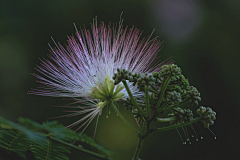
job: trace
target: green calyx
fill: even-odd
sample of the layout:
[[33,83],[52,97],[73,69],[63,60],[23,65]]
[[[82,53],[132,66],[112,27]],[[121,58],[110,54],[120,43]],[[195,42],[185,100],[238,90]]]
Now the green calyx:
[[124,97],[124,93],[121,93],[121,92],[124,88],[124,86],[120,84],[115,87],[114,83],[110,78],[110,76],[106,76],[108,77],[106,78],[103,85],[95,84],[98,86],[93,88],[90,96],[94,99],[99,99],[103,101],[101,102],[100,102],[96,105],[100,108],[98,109],[101,109],[111,101],[116,101],[122,99]]
[[201,107],[200,106],[198,110],[197,108],[197,114],[199,114],[203,119],[200,121],[203,122],[205,128],[209,128],[209,126],[214,124],[214,120],[216,119],[216,112],[214,112],[211,108],[207,107],[207,108],[202,106]]

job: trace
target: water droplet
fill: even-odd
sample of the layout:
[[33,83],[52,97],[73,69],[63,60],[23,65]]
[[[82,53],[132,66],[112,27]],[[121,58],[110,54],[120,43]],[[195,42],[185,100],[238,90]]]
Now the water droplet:
[[183,142],[183,144],[186,144],[186,142]]
[[194,135],[191,136],[194,137]]
[[118,117],[118,114],[117,115]]
[[108,118],[108,116],[105,117]]
[[109,110],[109,115],[111,113]]
[[189,139],[186,140],[189,141]]
[[203,137],[200,138],[203,139]]
[[191,144],[191,142],[188,143]]
[[214,139],[217,139],[217,137],[214,137]]
[[198,141],[198,139],[195,140]]

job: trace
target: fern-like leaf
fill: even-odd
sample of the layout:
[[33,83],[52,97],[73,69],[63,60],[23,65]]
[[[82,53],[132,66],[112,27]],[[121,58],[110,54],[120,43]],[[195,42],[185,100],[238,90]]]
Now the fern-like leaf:
[[20,118],[18,119],[21,124],[30,128],[36,131],[44,133],[48,133],[48,135],[50,135],[62,140],[74,142],[72,141],[76,140],[82,142],[84,142],[101,151],[107,155],[108,156],[109,156],[113,153],[111,151],[102,146],[97,143],[91,138],[85,134],[81,135],[78,133],[74,131],[67,128],[61,124],[60,124],[56,121],[48,122],[48,121],[41,124],[35,122],[29,119]]
[[9,121],[1,117],[0,118],[0,127],[4,129],[10,129],[19,131],[26,135],[29,139],[30,141],[34,141],[40,144],[43,144],[47,142],[48,140],[46,136],[47,135],[45,135],[40,132],[36,132],[34,131],[30,128],[28,128],[19,124]]
[[24,157],[24,154],[20,152],[24,152],[30,150],[37,160],[43,160],[41,159],[50,160],[68,160],[68,158],[65,154],[70,152],[70,145],[69,144],[75,140],[86,143],[110,156],[112,152],[102,146],[98,144],[91,138],[86,135],[80,135],[74,131],[67,128],[55,121],[51,122],[47,122],[40,124],[29,119],[19,118],[20,125],[0,117],[0,147],[10,151],[16,152],[18,154],[22,157]]
[[49,140],[44,146],[42,145],[36,144],[32,145],[32,147],[30,149],[34,155],[36,159],[37,160],[69,160],[69,158],[64,154],[67,153],[72,153],[68,150],[70,150],[70,147],[65,146],[56,142],[51,141]]
[[16,153],[21,157],[25,157],[23,153],[21,152],[27,151],[31,142],[22,132],[10,130],[2,130],[1,128],[0,133],[0,147],[3,148],[8,151],[12,151]]

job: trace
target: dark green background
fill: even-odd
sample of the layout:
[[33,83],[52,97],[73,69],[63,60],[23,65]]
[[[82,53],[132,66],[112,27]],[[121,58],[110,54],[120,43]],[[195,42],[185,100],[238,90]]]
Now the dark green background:
[[[38,86],[37,79],[29,73],[35,72],[34,67],[41,62],[37,58],[47,57],[49,47],[48,42],[54,47],[51,36],[62,44],[66,43],[67,36],[75,33],[73,22],[78,27],[85,25],[89,29],[94,17],[98,16],[98,22],[103,21],[107,24],[111,22],[118,22],[121,12],[123,12],[124,26],[134,26],[143,31],[143,36],[149,35],[155,29],[153,37],[159,36],[159,40],[164,41],[164,47],[159,53],[162,61],[172,56],[176,63],[183,70],[183,74],[189,79],[191,85],[196,86],[201,93],[202,100],[200,105],[212,107],[217,113],[217,120],[211,128],[218,138],[214,140],[210,132],[202,127],[204,134],[204,140],[187,145],[183,145],[177,131],[173,130],[163,133],[155,133],[151,135],[144,141],[140,156],[141,160],[155,160],[159,159],[166,160],[181,159],[188,160],[192,159],[196,160],[209,159],[213,160],[222,159],[238,159],[240,146],[239,135],[239,93],[240,89],[239,76],[240,14],[240,1],[226,1],[222,0],[214,1],[204,0],[200,1],[182,0],[159,1],[129,0],[55,0],[28,0],[22,1],[0,0],[0,116],[16,121],[17,117],[26,117],[39,122],[43,122],[48,118],[64,114],[61,108],[50,107],[50,105],[64,105],[72,102],[57,98],[27,95],[27,91]],[[107,120],[105,111],[99,121],[96,137],[97,142],[115,152],[113,156],[114,160],[130,160],[137,144],[137,137],[116,115],[111,113]],[[72,150],[71,160],[96,160],[89,156]],[[120,110],[127,119],[134,124],[134,120],[129,112],[122,108]],[[60,118],[60,122],[66,125],[74,122],[77,118]],[[94,121],[85,133],[92,136],[95,128]],[[192,108],[196,110],[196,105]]]

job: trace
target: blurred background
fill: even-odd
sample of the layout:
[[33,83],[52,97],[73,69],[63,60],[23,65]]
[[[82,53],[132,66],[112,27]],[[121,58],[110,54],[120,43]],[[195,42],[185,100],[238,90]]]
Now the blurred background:
[[[37,78],[29,73],[37,73],[34,69],[40,62],[39,58],[47,58],[49,44],[54,46],[51,35],[57,43],[65,44],[68,36],[75,34],[74,22],[77,27],[84,26],[89,29],[94,17],[97,16],[98,22],[103,21],[107,24],[119,22],[120,15],[123,11],[124,26],[134,26],[143,31],[143,37],[149,35],[155,29],[152,38],[157,37],[160,41],[164,41],[164,46],[159,53],[162,61],[172,56],[177,65],[181,67],[183,73],[189,80],[190,84],[196,87],[200,91],[202,99],[200,105],[212,107],[217,113],[217,119],[211,130],[217,135],[217,139],[206,129],[202,128],[205,139],[197,142],[192,139],[192,145],[183,145],[179,135],[176,130],[152,134],[146,138],[139,157],[143,160],[156,160],[160,159],[169,160],[181,159],[188,160],[200,160],[238,159],[240,146],[239,133],[239,110],[239,96],[240,88],[238,66],[239,62],[240,26],[240,1],[234,0],[227,1],[221,0],[216,1],[202,0],[108,0],[34,0],[25,0],[21,1],[13,0],[0,0],[0,115],[16,122],[17,118],[22,117],[29,118],[40,123],[51,117],[64,115],[62,108],[51,107],[50,105],[64,105],[72,102],[61,98],[44,97],[33,95],[27,95],[28,90],[38,87]],[[100,144],[113,151],[113,159],[118,160],[130,160],[137,144],[137,136],[114,114],[110,114],[107,120],[105,110],[100,118],[95,140]],[[69,160],[81,159],[86,160],[97,160],[85,154],[73,150]],[[130,113],[123,108],[119,108],[124,116],[136,127],[134,120]],[[72,123],[81,117],[55,119],[66,125]],[[95,120],[86,131],[89,136],[93,136],[95,125]],[[198,135],[201,135],[198,127],[197,129]],[[191,108],[196,111],[197,106]],[[92,149],[87,145],[86,148]]]

